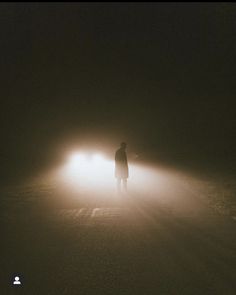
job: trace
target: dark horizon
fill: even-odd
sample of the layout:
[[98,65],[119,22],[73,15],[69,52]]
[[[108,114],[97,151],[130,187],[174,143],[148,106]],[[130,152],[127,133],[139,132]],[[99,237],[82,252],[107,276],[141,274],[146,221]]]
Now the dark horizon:
[[0,29],[1,39],[1,70],[2,83],[1,132],[3,140],[2,145],[2,183],[35,174],[54,165],[62,160],[64,149],[82,142],[92,146],[101,145],[107,153],[112,153],[121,141],[126,141],[131,152],[139,154],[141,159],[167,162],[172,165],[184,165],[191,167],[202,167],[210,170],[221,169],[229,172],[235,170],[235,97],[236,91],[235,82],[236,70],[234,64],[236,56],[236,5],[231,3],[58,3],[1,3],[0,16],[2,25]]

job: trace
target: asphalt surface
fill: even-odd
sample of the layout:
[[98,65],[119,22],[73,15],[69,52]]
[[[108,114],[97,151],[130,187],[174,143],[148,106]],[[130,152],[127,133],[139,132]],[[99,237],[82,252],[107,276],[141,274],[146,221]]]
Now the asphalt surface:
[[[161,202],[144,196],[131,193],[113,197],[110,201],[96,202],[88,204],[75,201],[67,202],[49,202],[47,198],[35,201],[30,200],[6,202],[2,204],[1,222],[2,226],[2,250],[0,288],[0,295],[17,294],[46,294],[51,295],[67,294],[72,295],[99,294],[140,294],[144,295],[153,294],[209,294],[232,295],[236,294],[236,240],[235,231],[236,221],[229,217],[217,214],[202,204],[195,204],[194,197],[190,192],[182,194],[179,190],[176,203]],[[21,285],[12,285],[15,275],[20,277]],[[189,202],[184,210],[179,209]]]

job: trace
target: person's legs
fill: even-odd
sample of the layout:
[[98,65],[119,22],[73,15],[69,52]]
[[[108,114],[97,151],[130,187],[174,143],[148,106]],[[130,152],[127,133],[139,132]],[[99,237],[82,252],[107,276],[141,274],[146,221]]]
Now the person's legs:
[[120,195],[121,191],[121,178],[117,178],[117,193],[119,193]]
[[125,192],[127,192],[127,180],[125,177],[123,180],[123,187]]

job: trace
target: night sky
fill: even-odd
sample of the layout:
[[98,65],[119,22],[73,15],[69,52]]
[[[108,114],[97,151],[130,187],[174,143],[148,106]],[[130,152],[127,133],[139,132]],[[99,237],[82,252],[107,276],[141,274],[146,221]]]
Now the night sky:
[[62,160],[65,149],[83,143],[92,145],[103,144],[112,154],[121,141],[126,141],[131,151],[140,154],[140,157],[166,161],[173,164],[201,165],[231,169],[235,166],[235,136],[236,118],[235,114],[236,74],[236,4],[231,3],[57,3],[0,3],[1,99],[1,132],[2,136],[1,153],[1,181],[12,180],[22,176],[28,176],[57,163]]

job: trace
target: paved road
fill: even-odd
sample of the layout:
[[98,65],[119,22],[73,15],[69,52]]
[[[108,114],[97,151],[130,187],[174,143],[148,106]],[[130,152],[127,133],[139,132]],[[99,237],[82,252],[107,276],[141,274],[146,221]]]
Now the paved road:
[[[232,219],[214,214],[209,210],[200,210],[181,211],[167,203],[150,200],[130,194],[124,195],[112,202],[86,206],[75,203],[69,206],[61,205],[56,208],[48,205],[40,206],[28,202],[23,205],[5,205],[4,212],[1,218],[4,226],[3,235],[3,256],[1,274],[1,294],[46,294],[51,295],[67,294],[71,295],[100,294],[140,294],[144,295],[153,294],[179,294],[184,295],[197,294],[232,295],[236,294],[236,243],[235,230],[236,222]],[[10,286],[13,274],[20,274],[22,286],[17,287]]]

